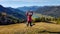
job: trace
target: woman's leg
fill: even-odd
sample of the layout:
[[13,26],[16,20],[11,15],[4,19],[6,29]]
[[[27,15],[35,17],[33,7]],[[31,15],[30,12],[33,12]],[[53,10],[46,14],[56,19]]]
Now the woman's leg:
[[30,22],[30,26],[32,26],[32,22]]
[[27,26],[29,26],[29,21],[27,21]]

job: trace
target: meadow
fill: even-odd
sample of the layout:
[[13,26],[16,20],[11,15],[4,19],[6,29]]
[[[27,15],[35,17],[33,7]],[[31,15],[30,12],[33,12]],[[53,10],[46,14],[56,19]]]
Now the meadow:
[[36,24],[31,27],[29,26],[28,28],[25,23],[16,24],[8,25],[4,25],[6,26],[2,25],[0,27],[0,34],[59,34],[60,30],[60,25],[59,24],[55,24],[43,22],[39,22],[37,23],[33,23]]

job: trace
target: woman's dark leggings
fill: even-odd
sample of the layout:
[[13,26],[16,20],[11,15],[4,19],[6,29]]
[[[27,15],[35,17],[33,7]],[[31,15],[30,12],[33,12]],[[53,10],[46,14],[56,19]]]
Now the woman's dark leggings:
[[32,22],[30,21],[29,20],[27,26],[32,26]]

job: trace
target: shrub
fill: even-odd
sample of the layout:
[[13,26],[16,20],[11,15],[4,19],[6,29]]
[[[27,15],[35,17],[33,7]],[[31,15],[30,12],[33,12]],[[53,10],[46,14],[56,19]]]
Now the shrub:
[[35,22],[41,22],[41,19],[39,18],[35,18]]

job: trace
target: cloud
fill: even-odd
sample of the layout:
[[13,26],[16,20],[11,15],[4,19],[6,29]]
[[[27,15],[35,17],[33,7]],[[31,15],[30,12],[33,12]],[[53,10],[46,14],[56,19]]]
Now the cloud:
[[9,1],[7,2],[11,1],[12,3],[12,1],[16,2],[14,1],[19,2],[28,2],[32,3],[30,2],[34,3],[32,2],[36,3],[34,2],[40,3],[51,2],[60,2],[60,0],[0,0],[1,3],[1,1],[4,2]]
[[60,0],[0,0],[0,2],[18,2],[29,3],[55,3],[56,1],[56,3],[60,2]]
[[48,2],[45,0],[0,0],[0,2],[3,1],[1,2],[8,1],[15,1],[26,2]]
[[39,6],[52,5],[60,5],[60,0],[0,0],[0,4],[4,6],[10,7],[14,7],[25,6]]
[[0,0],[1,1],[21,1],[19,0]]

